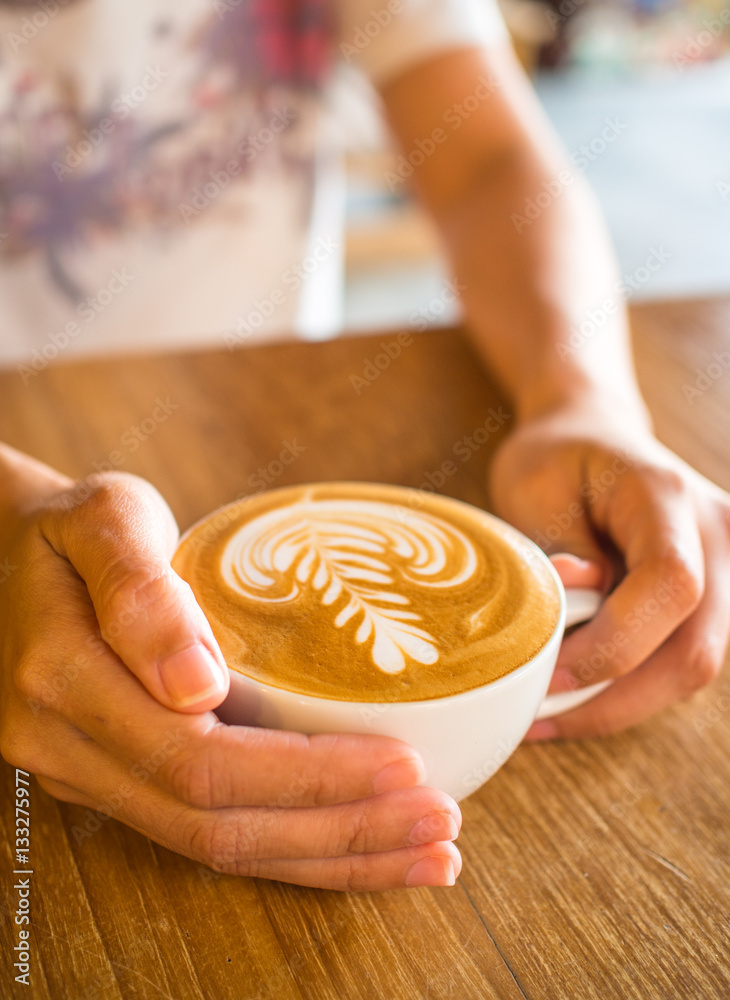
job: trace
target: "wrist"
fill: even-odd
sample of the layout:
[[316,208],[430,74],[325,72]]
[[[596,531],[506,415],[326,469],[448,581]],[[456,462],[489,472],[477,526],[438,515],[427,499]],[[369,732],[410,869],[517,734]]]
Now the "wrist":
[[560,417],[568,417],[573,421],[606,424],[613,426],[630,426],[635,432],[653,434],[652,418],[636,383],[632,381],[617,388],[586,378],[576,376],[568,382],[550,382],[525,389],[516,394],[515,402],[516,426],[520,427],[541,420]]
[[518,426],[542,418],[558,411],[612,412],[614,420],[631,421],[639,428],[651,432],[652,421],[636,381],[627,325],[621,315],[603,340],[587,344],[578,351],[566,341],[566,326],[563,314],[556,316],[542,308],[530,312],[524,319],[514,341],[522,346],[518,351],[503,349],[504,339],[497,331],[508,328],[508,324],[482,321],[472,312],[466,327],[476,346],[511,398]]

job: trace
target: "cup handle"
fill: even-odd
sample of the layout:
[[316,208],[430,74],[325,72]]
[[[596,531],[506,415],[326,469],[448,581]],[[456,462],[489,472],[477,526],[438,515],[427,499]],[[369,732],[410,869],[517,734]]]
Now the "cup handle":
[[[610,684],[608,680],[581,689],[546,696],[537,712],[536,719],[548,718],[573,709],[596,696]],[[586,621],[595,616],[605,596],[599,591],[586,588],[566,588],[566,627]]]

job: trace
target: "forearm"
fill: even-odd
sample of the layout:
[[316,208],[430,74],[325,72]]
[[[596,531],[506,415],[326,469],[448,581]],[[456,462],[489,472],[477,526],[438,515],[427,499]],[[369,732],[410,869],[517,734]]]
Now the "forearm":
[[[587,184],[563,150],[512,54],[507,49],[487,52],[476,49],[451,52],[418,67],[386,89],[384,95],[391,122],[406,152],[440,126],[443,139],[414,172],[414,187],[442,233],[460,287],[470,329],[482,354],[513,396],[519,415],[525,418],[585,394],[616,400],[646,420],[631,362],[626,308],[615,259],[599,208]],[[453,115],[452,109],[471,108],[469,113]],[[448,126],[461,115],[458,129]]]
[[[528,145],[496,163],[463,199],[436,214],[460,286],[469,328],[479,349],[509,391],[522,420],[581,397],[599,395],[609,403],[628,408],[646,420],[634,374],[629,341],[628,319],[621,283],[610,244],[595,200],[582,179],[563,165],[554,170]],[[526,209],[543,192],[546,207],[528,218]]]

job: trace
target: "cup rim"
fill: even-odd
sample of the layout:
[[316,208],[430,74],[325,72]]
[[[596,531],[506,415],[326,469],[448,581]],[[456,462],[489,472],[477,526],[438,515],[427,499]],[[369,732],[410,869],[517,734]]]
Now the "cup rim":
[[506,687],[538,665],[540,660],[562,641],[566,617],[566,597],[564,585],[547,554],[532,540],[513,525],[494,514],[470,503],[453,497],[398,484],[379,483],[372,481],[336,480],[319,480],[319,481],[281,486],[268,490],[257,491],[218,507],[189,526],[180,536],[176,551],[194,530],[215,516],[250,499],[280,491],[325,485],[334,486],[389,488],[414,492],[462,506],[490,520],[506,526],[520,537],[521,541],[547,566],[558,591],[560,606],[558,618],[554,630],[540,649],[527,661],[500,677],[468,690],[435,698],[404,701],[382,702],[338,699],[300,693],[259,680],[229,666],[228,670],[235,677],[240,677],[249,685],[259,686],[265,690],[303,702],[310,702],[320,705],[330,705],[384,708],[406,710],[409,705],[421,711],[428,705],[440,705],[458,700],[468,700],[488,690],[499,689]]

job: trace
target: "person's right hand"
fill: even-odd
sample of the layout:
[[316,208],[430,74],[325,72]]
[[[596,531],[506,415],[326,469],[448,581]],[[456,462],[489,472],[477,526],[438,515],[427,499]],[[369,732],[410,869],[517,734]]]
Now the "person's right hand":
[[[450,885],[462,867],[454,844],[461,822],[458,806],[447,794],[422,786],[423,765],[415,751],[400,741],[378,736],[332,735],[314,736],[224,725],[213,712],[228,692],[228,672],[209,625],[188,587],[169,566],[179,535],[170,509],[152,486],[134,476],[97,476],[93,489],[80,493],[82,483],[49,496],[18,518],[0,562],[15,567],[0,588],[0,751],[9,764],[35,774],[41,787],[59,799],[113,816],[163,845],[224,873],[260,876],[303,885],[344,890],[372,890],[415,885]],[[99,828],[99,818],[88,812],[80,838]]]

